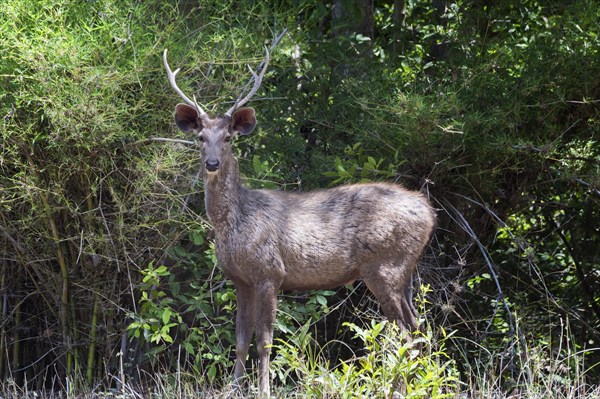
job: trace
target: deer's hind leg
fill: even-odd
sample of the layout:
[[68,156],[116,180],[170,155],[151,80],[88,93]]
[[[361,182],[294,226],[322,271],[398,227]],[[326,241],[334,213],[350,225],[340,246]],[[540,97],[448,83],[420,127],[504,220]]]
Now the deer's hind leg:
[[418,314],[413,304],[412,298],[411,281],[414,268],[412,265],[399,265],[394,262],[390,261],[376,264],[363,265],[360,270],[363,280],[369,289],[375,296],[379,302],[386,317],[391,320],[396,322],[401,329],[412,332],[418,329]]

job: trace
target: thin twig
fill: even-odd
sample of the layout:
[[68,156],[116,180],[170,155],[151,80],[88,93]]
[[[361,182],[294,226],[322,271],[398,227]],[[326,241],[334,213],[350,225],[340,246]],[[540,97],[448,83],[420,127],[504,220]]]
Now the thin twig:
[[[588,321],[576,312],[560,304],[547,286],[542,272],[532,261],[530,257],[528,257],[528,264],[534,275],[531,280],[534,284],[535,289],[538,289],[537,285],[539,284],[543,290],[538,292],[545,294],[552,304],[558,309],[576,319],[583,325],[592,330],[594,329]],[[487,206],[478,201],[458,193],[451,193],[467,201],[480,207],[492,217],[504,229],[521,251],[526,252],[533,249],[531,245],[526,240],[517,238],[513,233],[511,228]]]
[[[596,302],[594,292],[598,292],[592,286],[593,279],[587,279],[580,262],[579,257],[575,250],[561,229],[562,227],[557,220],[553,220],[556,230],[555,230],[568,252],[575,267],[576,274],[581,286],[585,298],[598,318],[600,320],[600,307]],[[573,241],[573,231],[570,232],[571,237],[571,241]]]
[[[450,203],[446,202],[445,207],[451,209],[458,219],[462,227],[474,241],[481,253],[495,283],[498,294],[497,297],[498,302],[501,302],[506,311],[510,327],[511,334],[515,334],[514,318],[505,300],[505,297],[503,292],[496,272],[495,271],[493,263],[488,252],[480,241],[464,216]],[[493,319],[489,320],[491,325]]]
[[128,145],[132,146],[149,142],[154,141],[170,142],[188,145],[197,146],[199,145],[196,142],[187,140],[158,137],[150,137],[152,138],[142,139],[129,144]]

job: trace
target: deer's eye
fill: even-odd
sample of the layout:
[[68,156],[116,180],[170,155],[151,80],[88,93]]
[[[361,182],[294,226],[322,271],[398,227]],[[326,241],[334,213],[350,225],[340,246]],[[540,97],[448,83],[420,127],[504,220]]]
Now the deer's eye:
[[225,136],[224,141],[226,142],[230,142],[231,140],[231,134],[230,136],[229,134]]

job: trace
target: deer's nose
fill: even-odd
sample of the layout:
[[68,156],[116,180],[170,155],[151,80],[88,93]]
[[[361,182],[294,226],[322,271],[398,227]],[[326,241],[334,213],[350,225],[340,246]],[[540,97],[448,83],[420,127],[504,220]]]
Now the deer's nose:
[[219,161],[217,160],[207,160],[205,163],[206,169],[209,171],[213,172],[218,170],[219,166]]

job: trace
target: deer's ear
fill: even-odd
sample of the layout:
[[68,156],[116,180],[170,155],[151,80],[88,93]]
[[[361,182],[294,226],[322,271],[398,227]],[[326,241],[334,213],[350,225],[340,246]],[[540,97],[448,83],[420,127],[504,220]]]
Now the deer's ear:
[[256,121],[255,110],[250,107],[244,107],[235,111],[232,117],[231,124],[231,129],[241,135],[247,135],[251,133],[254,129],[256,125]]
[[197,110],[193,107],[189,105],[180,103],[176,105],[175,112],[175,123],[179,129],[185,132],[195,131],[196,133],[202,129],[202,123],[199,117]]

